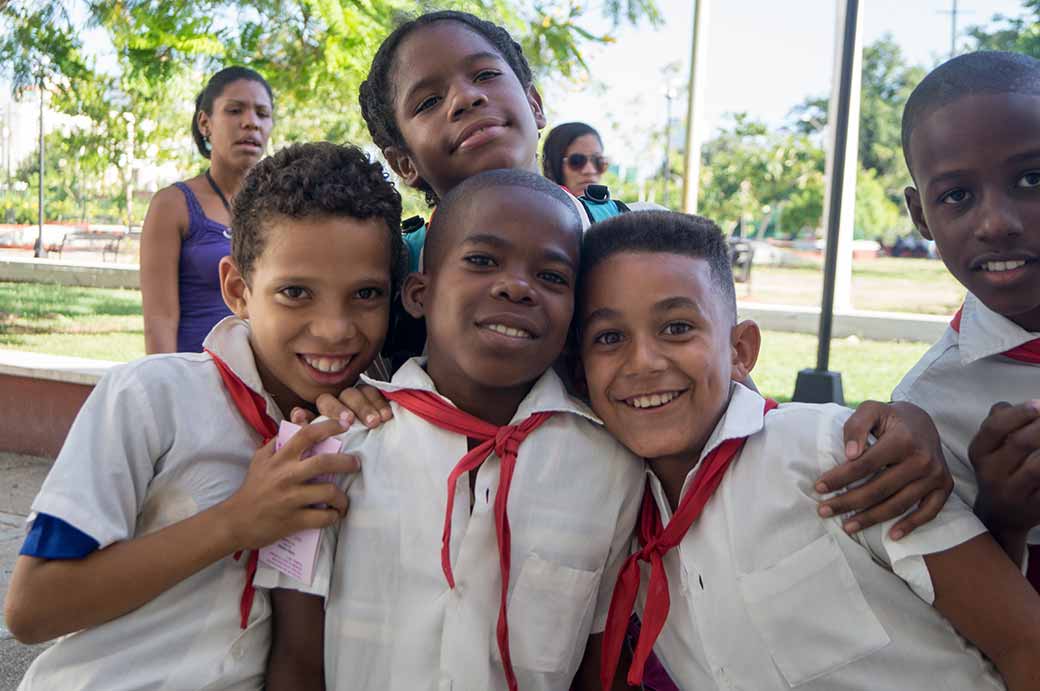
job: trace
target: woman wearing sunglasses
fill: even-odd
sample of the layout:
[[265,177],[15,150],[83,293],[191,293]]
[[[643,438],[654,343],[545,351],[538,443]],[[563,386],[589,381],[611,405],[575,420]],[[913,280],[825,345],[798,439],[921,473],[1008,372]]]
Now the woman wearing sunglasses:
[[576,196],[584,194],[586,187],[591,184],[597,184],[610,163],[603,153],[603,146],[598,132],[586,123],[574,122],[560,125],[552,129],[547,136],[543,148],[542,162],[544,176],[563,186]]

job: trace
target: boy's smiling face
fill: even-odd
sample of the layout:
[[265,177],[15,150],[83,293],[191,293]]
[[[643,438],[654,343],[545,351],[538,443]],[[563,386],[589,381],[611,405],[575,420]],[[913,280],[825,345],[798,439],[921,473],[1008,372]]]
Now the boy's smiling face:
[[223,295],[235,315],[250,321],[252,346],[261,381],[285,414],[293,405],[310,404],[322,393],[336,394],[353,383],[380,351],[388,325],[391,284],[391,249],[385,222],[380,217],[361,220],[343,216],[274,220],[265,229],[265,245],[247,280],[228,257],[223,259],[220,266]]
[[758,353],[758,328],[750,321],[737,325],[718,292],[707,260],[679,254],[648,252],[618,252],[593,267],[585,277],[581,313],[581,356],[591,404],[610,432],[634,453],[650,460],[695,461],[728,403],[731,381],[746,378]]
[[534,169],[539,131],[545,124],[540,97],[533,86],[525,89],[507,62],[487,40],[459,22],[441,21],[416,30],[404,39],[398,48],[394,65],[394,116],[408,151],[391,148],[384,152],[393,169],[412,187],[424,179],[439,196],[443,196],[460,182],[480,172],[505,168]]
[[917,125],[910,138],[909,156],[916,188],[906,188],[906,199],[912,218],[922,234],[934,240],[947,267],[956,278],[987,306],[1031,331],[1040,331],[1040,97],[1024,94],[977,94],[965,96],[932,112]]
[[[428,372],[441,393],[463,408],[479,401],[509,399],[514,407],[562,352],[573,313],[574,294],[580,247],[580,224],[576,215],[544,194],[518,187],[492,187],[478,192],[451,210],[451,218],[437,218],[431,232],[443,234],[427,247],[427,272],[408,276],[403,293],[404,304],[414,316],[425,318],[427,327]],[[491,411],[467,411],[492,421]]]

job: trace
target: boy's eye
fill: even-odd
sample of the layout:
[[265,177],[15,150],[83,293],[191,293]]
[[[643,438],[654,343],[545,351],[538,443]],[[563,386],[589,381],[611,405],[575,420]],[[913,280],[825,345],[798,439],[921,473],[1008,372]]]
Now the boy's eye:
[[482,81],[496,77],[502,74],[500,71],[488,69],[479,71],[475,78],[476,81]]
[[298,300],[306,298],[308,295],[307,289],[300,286],[288,286],[278,291],[280,295],[284,296],[290,300]]
[[666,324],[662,331],[662,335],[675,336],[684,335],[693,329],[691,324],[680,322],[673,322]]
[[430,96],[420,102],[416,107],[414,112],[417,114],[429,109],[436,105],[439,101],[439,97],[435,96]]
[[960,204],[969,199],[970,193],[963,189],[959,188],[956,188],[945,193],[939,198],[939,202],[945,204]]
[[557,272],[551,271],[544,271],[537,274],[540,279],[557,285],[566,286],[569,284],[567,278],[563,275]]
[[1029,171],[1022,175],[1022,177],[1018,180],[1017,185],[1018,187],[1027,188],[1033,188],[1040,187],[1040,171]]
[[479,267],[491,267],[495,265],[494,260],[489,256],[477,254],[464,256],[463,261]]
[[367,288],[363,288],[357,291],[355,295],[358,299],[365,300],[373,300],[383,296],[383,290],[373,287],[369,287]]
[[616,331],[606,331],[598,334],[593,338],[593,343],[601,345],[615,345],[621,342],[622,338],[621,333]]

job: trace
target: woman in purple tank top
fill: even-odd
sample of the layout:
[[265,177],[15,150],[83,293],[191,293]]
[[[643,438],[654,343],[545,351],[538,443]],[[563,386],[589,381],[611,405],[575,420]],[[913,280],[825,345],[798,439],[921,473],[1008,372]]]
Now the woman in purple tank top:
[[210,160],[210,167],[203,173],[159,191],[151,200],[142,231],[140,254],[140,279],[144,319],[146,353],[201,351],[203,339],[218,321],[230,314],[221,294],[218,270],[219,260],[230,253],[231,202],[248,172],[263,157],[273,124],[273,93],[261,74],[245,67],[228,67],[214,74],[198,97],[191,127],[193,138],[202,156]]

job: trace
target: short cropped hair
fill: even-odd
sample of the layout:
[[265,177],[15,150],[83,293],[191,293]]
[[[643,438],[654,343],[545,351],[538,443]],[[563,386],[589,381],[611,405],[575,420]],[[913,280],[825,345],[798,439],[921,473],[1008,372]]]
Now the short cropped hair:
[[500,169],[483,172],[468,178],[451,190],[439,203],[428,230],[424,253],[424,267],[438,266],[443,254],[442,244],[446,226],[452,223],[458,211],[476,196],[490,189],[501,188],[511,188],[528,190],[544,196],[547,204],[558,204],[563,208],[571,223],[571,230],[576,234],[580,247],[582,228],[582,221],[575,203],[568,193],[554,183],[537,174],[520,169]]
[[[519,43],[515,41],[505,28],[466,12],[442,10],[426,13],[401,23],[384,39],[373,58],[367,77],[359,88],[359,102],[362,114],[374,143],[383,151],[392,146],[407,149],[394,113],[394,104],[398,94],[394,78],[397,51],[400,45],[411,33],[435,23],[450,21],[461,25],[485,39],[501,56],[514,73],[524,90],[531,86],[533,79],[532,71]],[[427,203],[433,207],[437,202],[437,196],[426,182],[422,181],[420,188],[425,194]]]
[[400,232],[401,197],[380,164],[371,160],[367,154],[356,146],[321,142],[293,144],[262,160],[250,171],[234,201],[232,220],[232,257],[241,274],[248,280],[255,263],[265,250],[267,226],[279,218],[300,219],[344,216],[361,220],[377,218],[384,222],[391,250],[391,274],[394,287],[398,286],[404,272],[404,249]]
[[614,255],[627,252],[676,254],[705,260],[710,268],[710,274],[723,306],[735,322],[737,313],[735,291],[727,242],[720,228],[711,219],[670,211],[646,210],[622,214],[593,225],[585,235],[582,256],[579,296],[584,294],[586,278],[592,269]]
[[948,105],[965,96],[980,94],[1006,94],[1017,93],[1040,96],[1040,60],[1023,54],[999,51],[977,51],[952,58],[929,73],[915,88],[908,99],[903,112],[901,136],[903,152],[908,168],[912,169],[910,157],[910,139],[918,124],[936,110]]

